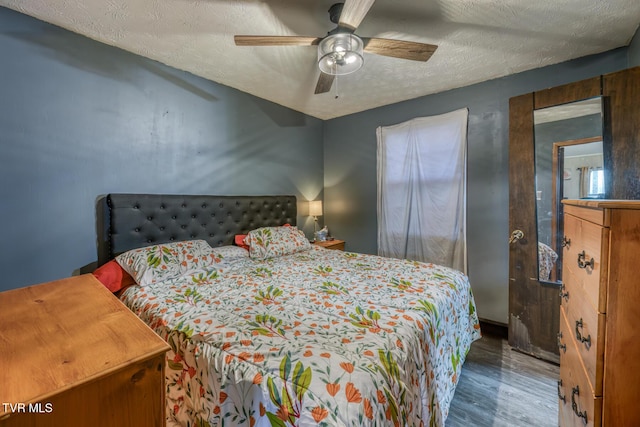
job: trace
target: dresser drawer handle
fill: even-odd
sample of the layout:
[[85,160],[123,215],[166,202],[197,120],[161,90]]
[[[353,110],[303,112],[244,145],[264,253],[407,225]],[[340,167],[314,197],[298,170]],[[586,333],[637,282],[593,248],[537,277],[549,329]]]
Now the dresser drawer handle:
[[576,340],[580,342],[585,344],[586,349],[589,350],[591,345],[591,337],[589,334],[587,337],[583,337],[581,330],[583,327],[583,319],[581,318],[575,322],[575,332]]
[[589,259],[591,260],[587,262],[585,262],[586,255],[584,250],[582,252],[578,254],[578,260],[577,260],[579,269],[580,268],[585,269],[590,266],[592,270],[595,266],[595,263],[593,258]]
[[566,396],[562,394],[562,389],[561,391],[562,383],[562,379],[561,379],[557,381],[557,392],[559,400],[563,400],[561,401],[566,404]]
[[571,241],[572,240],[566,237],[568,236],[563,236],[561,243],[561,247],[570,247]]
[[567,303],[569,299],[569,292],[564,290],[566,289],[564,283],[561,287],[560,293],[559,294],[561,298],[562,299],[564,299]]
[[566,344],[563,344],[561,340],[563,336],[561,331],[557,335],[557,342],[559,350],[563,350],[564,353],[566,353]]
[[572,388],[572,408],[576,416],[583,419],[583,423],[586,425],[588,421],[587,418],[587,414],[586,410],[581,412],[579,411],[577,401],[576,403],[575,396],[578,395],[579,397],[579,386],[575,386],[577,387]]

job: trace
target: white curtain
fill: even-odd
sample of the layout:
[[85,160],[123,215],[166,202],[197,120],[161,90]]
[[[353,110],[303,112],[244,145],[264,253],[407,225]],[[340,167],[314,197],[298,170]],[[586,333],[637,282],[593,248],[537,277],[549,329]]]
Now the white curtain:
[[377,128],[377,173],[378,255],[429,262],[454,268],[467,274],[466,235],[466,150],[468,109],[462,109],[436,116],[417,118],[397,125]]
[[584,198],[588,196],[590,187],[590,172],[593,168],[586,166],[582,166],[577,168],[579,172],[579,198]]

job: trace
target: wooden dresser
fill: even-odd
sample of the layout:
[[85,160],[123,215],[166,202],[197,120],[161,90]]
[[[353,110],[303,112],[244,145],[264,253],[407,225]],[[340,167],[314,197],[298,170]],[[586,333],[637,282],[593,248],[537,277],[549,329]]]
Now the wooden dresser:
[[561,291],[561,311],[558,343],[560,350],[560,378],[558,385],[560,426],[604,426],[609,427],[640,426],[640,201],[604,200],[564,200],[563,284]]
[[152,427],[163,426],[165,421],[164,378],[165,354],[169,346],[129,310],[90,274],[61,280],[0,293],[0,427],[31,426],[45,427],[54,426]]

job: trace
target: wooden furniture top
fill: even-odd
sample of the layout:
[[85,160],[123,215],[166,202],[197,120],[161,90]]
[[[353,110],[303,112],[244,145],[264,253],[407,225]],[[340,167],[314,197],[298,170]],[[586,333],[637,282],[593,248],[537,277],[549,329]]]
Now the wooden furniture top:
[[[91,273],[60,280],[8,291],[0,293],[0,402],[23,403],[27,404],[41,402],[52,396],[77,386],[108,375],[133,363],[154,357],[167,351],[169,346],[111,293]],[[5,413],[4,404],[0,409],[0,419]]]
[[566,205],[578,206],[597,209],[640,209],[640,200],[603,199],[565,199],[561,202]]
[[314,241],[313,243],[320,246],[324,247],[328,247],[340,245],[345,243],[345,240],[334,239],[333,240],[319,241]]

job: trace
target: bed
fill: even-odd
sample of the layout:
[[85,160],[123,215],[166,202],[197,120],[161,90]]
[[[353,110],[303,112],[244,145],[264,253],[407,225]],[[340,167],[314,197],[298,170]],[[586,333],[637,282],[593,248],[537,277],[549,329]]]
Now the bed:
[[[443,266],[326,249],[309,243],[296,226],[296,198],[292,196],[194,196],[111,194],[107,196],[107,225],[97,240],[104,245],[105,261],[115,259],[137,282],[118,294],[122,301],[170,345],[166,363],[167,426],[443,426],[470,343],[481,337],[474,302],[467,276]],[[249,246],[248,250],[233,244],[239,234]]]

